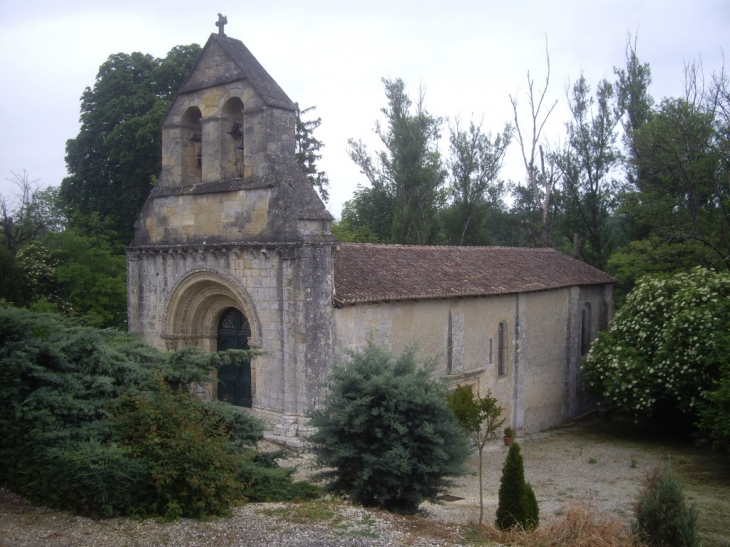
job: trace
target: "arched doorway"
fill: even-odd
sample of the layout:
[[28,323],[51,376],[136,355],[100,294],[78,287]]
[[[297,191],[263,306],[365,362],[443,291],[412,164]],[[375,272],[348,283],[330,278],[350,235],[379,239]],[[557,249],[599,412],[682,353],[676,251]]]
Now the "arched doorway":
[[[222,366],[219,371],[218,399],[229,402],[237,406],[252,407],[252,378],[250,360],[240,362]],[[233,349],[249,349],[248,341],[251,336],[251,328],[245,316],[237,308],[228,308],[223,313],[219,321],[217,339],[217,350],[222,351]]]

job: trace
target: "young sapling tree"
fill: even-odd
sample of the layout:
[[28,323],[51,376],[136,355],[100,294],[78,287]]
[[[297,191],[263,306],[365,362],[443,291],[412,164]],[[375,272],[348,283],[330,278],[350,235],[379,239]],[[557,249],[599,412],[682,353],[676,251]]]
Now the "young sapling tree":
[[447,395],[449,407],[454,414],[461,427],[466,431],[479,453],[479,487],[480,505],[479,526],[481,527],[483,520],[483,451],[487,440],[496,436],[496,431],[504,424],[505,419],[501,417],[503,409],[498,403],[497,399],[491,396],[491,390],[488,390],[484,398],[474,394],[470,386],[459,386]]

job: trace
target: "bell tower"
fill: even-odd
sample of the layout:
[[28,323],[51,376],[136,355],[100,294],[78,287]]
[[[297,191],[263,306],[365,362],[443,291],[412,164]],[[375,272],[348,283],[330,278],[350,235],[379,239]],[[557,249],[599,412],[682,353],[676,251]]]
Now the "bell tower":
[[[162,120],[162,169],[157,186],[152,190],[135,225],[135,238],[128,250],[128,315],[130,331],[139,332],[147,342],[169,351],[192,345],[214,352],[218,349],[217,330],[224,312],[232,308],[239,311],[250,324],[249,347],[266,352],[251,362],[252,408],[269,420],[277,435],[295,436],[303,415],[313,404],[318,383],[329,368],[332,342],[333,248],[337,243],[330,232],[332,218],[295,160],[295,105],[241,41],[225,35],[226,18],[219,14],[218,33],[212,34]],[[216,397],[217,386],[210,386],[209,397]]]

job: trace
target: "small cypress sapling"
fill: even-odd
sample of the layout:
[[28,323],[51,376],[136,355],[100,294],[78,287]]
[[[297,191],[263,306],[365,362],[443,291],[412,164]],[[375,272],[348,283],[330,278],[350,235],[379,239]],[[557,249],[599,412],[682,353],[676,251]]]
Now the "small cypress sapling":
[[696,527],[698,515],[694,505],[687,506],[681,485],[669,467],[656,469],[653,473],[648,473],[645,477],[634,508],[635,517],[634,532],[638,534],[642,542],[646,545],[654,547],[696,547],[699,543]]
[[532,529],[538,525],[539,513],[537,502],[531,487],[525,483],[523,461],[519,443],[515,442],[511,445],[503,470],[499,492],[499,503],[496,518],[496,528],[506,530],[519,526],[526,530]]

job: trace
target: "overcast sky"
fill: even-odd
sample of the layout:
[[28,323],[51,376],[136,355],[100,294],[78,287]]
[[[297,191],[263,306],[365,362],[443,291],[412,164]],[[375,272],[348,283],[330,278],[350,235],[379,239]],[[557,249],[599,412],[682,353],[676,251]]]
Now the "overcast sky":
[[[546,73],[545,42],[547,37],[552,69],[549,97],[560,101],[546,135],[553,142],[561,138],[567,114],[565,87],[583,72],[594,90],[599,78],[613,78],[613,66],[624,66],[627,32],[638,32],[638,52],[642,61],[651,63],[654,82],[650,91],[655,98],[682,95],[683,64],[701,58],[707,75],[721,67],[730,36],[730,1],[607,1],[593,0],[565,1],[417,0],[367,0],[359,2],[336,0],[156,1],[0,0],[0,121],[0,192],[7,194],[13,187],[6,179],[24,169],[47,185],[58,185],[65,175],[65,141],[77,135],[81,92],[93,84],[99,66],[111,53],[139,51],[161,57],[176,45],[195,43],[203,45],[215,27],[218,11],[228,16],[227,35],[242,40],[289,96],[303,107],[315,105],[323,123],[315,135],[325,143],[321,165],[331,180],[329,209],[337,216],[358,185],[367,183],[347,154],[347,138],[363,139],[372,149],[379,144],[372,130],[385,102],[381,77],[402,78],[413,98],[424,85],[427,107],[432,114],[448,118],[484,120],[484,129],[497,133],[512,116],[509,94],[518,94],[524,106],[527,70],[542,84]],[[502,174],[505,179],[522,180],[524,170],[517,145],[512,144]],[[445,137],[440,150],[448,152]],[[441,133],[448,135],[447,122]]]

